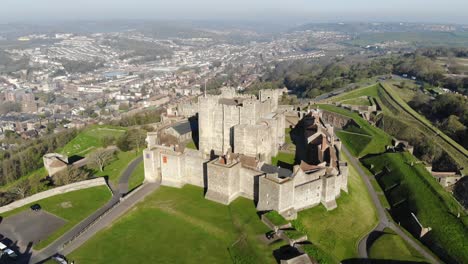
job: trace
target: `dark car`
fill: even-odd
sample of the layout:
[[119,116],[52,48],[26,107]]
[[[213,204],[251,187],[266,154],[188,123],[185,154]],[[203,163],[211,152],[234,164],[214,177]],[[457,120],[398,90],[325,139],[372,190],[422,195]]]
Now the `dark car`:
[[274,231],[270,231],[267,233],[266,234],[267,239],[271,239],[275,237],[276,233]]
[[35,204],[30,207],[32,209],[30,210],[37,211],[41,210],[41,206],[39,204]]

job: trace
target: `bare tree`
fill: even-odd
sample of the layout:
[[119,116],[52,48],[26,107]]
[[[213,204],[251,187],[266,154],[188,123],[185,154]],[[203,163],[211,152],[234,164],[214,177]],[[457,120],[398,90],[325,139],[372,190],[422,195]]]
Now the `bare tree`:
[[12,193],[13,193],[19,197],[20,199],[24,198],[30,193],[31,187],[30,183],[28,179],[26,179],[17,184],[16,186],[12,188]]
[[90,154],[88,157],[90,164],[95,166],[99,168],[100,171],[103,171],[104,167],[112,160],[114,159],[115,154],[115,150],[113,149],[104,149],[100,148],[102,149],[98,149]]
[[136,149],[138,153],[139,152],[141,147],[144,146],[147,132],[145,130],[139,129],[134,129],[130,131],[129,130],[128,138],[129,144],[132,149]]
[[77,167],[69,166],[67,169],[62,171],[58,173],[53,176],[54,180],[54,184],[59,186],[64,185],[88,179],[89,178],[89,174],[87,171]]

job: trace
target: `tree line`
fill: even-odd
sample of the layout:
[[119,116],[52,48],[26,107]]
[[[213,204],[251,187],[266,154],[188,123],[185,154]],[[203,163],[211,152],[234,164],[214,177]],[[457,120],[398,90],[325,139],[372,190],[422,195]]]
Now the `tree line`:
[[42,167],[43,165],[42,156],[47,153],[57,151],[55,150],[62,147],[75,137],[77,133],[76,130],[68,130],[60,133],[45,136],[38,139],[28,141],[13,150],[3,151],[0,156],[0,184],[3,185],[10,183]]

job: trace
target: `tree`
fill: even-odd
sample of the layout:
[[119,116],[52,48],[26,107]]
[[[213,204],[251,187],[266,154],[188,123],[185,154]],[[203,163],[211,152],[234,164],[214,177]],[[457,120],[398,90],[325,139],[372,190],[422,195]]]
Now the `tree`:
[[114,159],[115,154],[115,150],[113,149],[106,149],[100,148],[90,154],[88,157],[90,164],[95,166],[102,172],[104,168],[110,161]]
[[90,173],[84,169],[71,166],[70,165],[67,169],[58,173],[53,176],[54,184],[58,186],[65,185],[72,183],[77,182],[88,179],[90,177]]
[[141,129],[133,129],[129,131],[128,135],[128,139],[129,145],[131,149],[136,149],[138,153],[139,152],[141,147],[145,144],[146,134],[147,134],[146,131],[145,131]]
[[20,182],[14,187],[12,189],[12,193],[13,193],[19,197],[20,199],[24,198],[30,193],[31,189],[31,187],[29,179],[27,179]]

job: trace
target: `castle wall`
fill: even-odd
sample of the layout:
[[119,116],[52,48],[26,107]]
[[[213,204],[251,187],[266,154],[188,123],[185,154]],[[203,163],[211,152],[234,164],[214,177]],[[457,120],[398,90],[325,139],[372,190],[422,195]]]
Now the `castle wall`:
[[184,158],[185,158],[184,162],[185,166],[184,180],[186,183],[201,187],[205,187],[204,176],[205,164],[208,160],[203,159],[202,153],[198,151],[194,150],[186,149],[184,153]]
[[181,187],[186,184],[183,178],[185,170],[185,162],[183,162],[183,154],[172,151],[161,151],[160,157],[161,171],[161,180],[162,178],[161,184],[163,185],[175,187]]
[[268,178],[269,176],[261,176],[259,179],[259,198],[257,206],[257,210],[262,211],[271,210],[275,210],[279,212],[285,211],[293,207],[294,203],[294,182],[291,180],[286,180],[280,183]]
[[321,202],[322,184],[322,179],[318,179],[301,185],[296,185],[294,192],[294,209],[299,210],[309,208],[320,203]]
[[233,164],[229,166],[218,164],[218,160],[213,160],[207,164],[207,171],[208,175],[207,184],[207,192],[204,198],[224,204],[228,204],[235,199],[240,195],[240,182],[239,171],[241,164],[239,163]]
[[160,168],[160,161],[159,156],[160,158],[159,151],[157,150],[151,149],[146,149],[143,151],[144,163],[144,169],[145,181],[150,182],[157,182],[161,180],[159,168]]
[[258,199],[259,177],[265,173],[247,168],[241,167],[239,172],[240,180],[240,191],[243,197],[257,201]]

